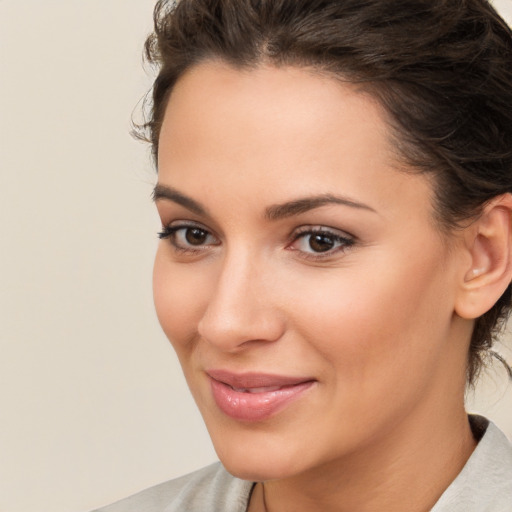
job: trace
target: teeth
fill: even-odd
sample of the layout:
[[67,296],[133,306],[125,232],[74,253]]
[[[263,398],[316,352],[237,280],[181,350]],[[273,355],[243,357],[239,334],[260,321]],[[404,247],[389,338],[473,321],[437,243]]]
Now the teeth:
[[278,386],[274,386],[272,387],[268,387],[252,388],[247,391],[250,393],[255,393],[270,392],[279,390],[282,387]]
[[282,388],[279,386],[271,386],[273,387],[269,387],[247,388],[239,388],[233,387],[234,390],[238,392],[249,393],[259,393],[276,391]]

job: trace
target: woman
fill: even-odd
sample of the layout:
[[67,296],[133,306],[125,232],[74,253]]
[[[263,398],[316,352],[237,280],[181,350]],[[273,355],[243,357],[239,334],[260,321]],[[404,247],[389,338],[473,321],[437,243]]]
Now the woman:
[[498,428],[481,417],[468,417],[464,409],[464,389],[473,383],[510,308],[512,179],[512,32],[485,0],[183,0],[173,4],[160,1],[155,10],[155,32],[146,45],[148,59],[161,67],[153,88],[153,110],[147,128],[159,172],[154,197],[163,226],[154,272],[155,303],[160,322],[174,348],[222,463],[161,485],[102,510],[106,511],[268,512],[359,511],[510,511],[512,507],[512,448]]

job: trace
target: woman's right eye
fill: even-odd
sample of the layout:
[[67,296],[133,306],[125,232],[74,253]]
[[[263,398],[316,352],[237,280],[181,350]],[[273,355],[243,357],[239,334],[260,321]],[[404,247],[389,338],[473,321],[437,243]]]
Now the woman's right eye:
[[204,228],[192,225],[180,225],[176,226],[164,226],[161,232],[157,233],[160,239],[168,239],[176,250],[194,252],[209,246],[218,245],[220,243],[214,235]]

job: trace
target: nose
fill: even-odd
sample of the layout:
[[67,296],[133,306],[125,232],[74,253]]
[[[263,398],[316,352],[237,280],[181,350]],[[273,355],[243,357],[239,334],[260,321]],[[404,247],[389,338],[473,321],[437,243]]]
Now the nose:
[[270,274],[268,266],[257,264],[250,256],[233,255],[225,258],[220,267],[210,293],[208,303],[198,325],[198,332],[202,339],[214,345],[219,349],[226,352],[236,352],[244,349],[257,342],[264,343],[277,341],[282,335],[285,328],[285,324],[282,311],[276,304],[276,281]]

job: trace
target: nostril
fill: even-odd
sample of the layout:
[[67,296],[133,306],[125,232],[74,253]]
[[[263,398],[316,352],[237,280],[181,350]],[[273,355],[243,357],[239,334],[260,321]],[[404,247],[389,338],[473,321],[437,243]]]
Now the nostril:
[[223,350],[229,351],[247,349],[257,344],[273,342],[281,338],[284,331],[284,324],[279,317],[276,310],[266,309],[264,310],[255,309],[248,312],[234,311],[232,315],[225,311],[221,312],[212,310],[207,311],[205,315],[198,324],[198,333],[205,342],[212,344]]

